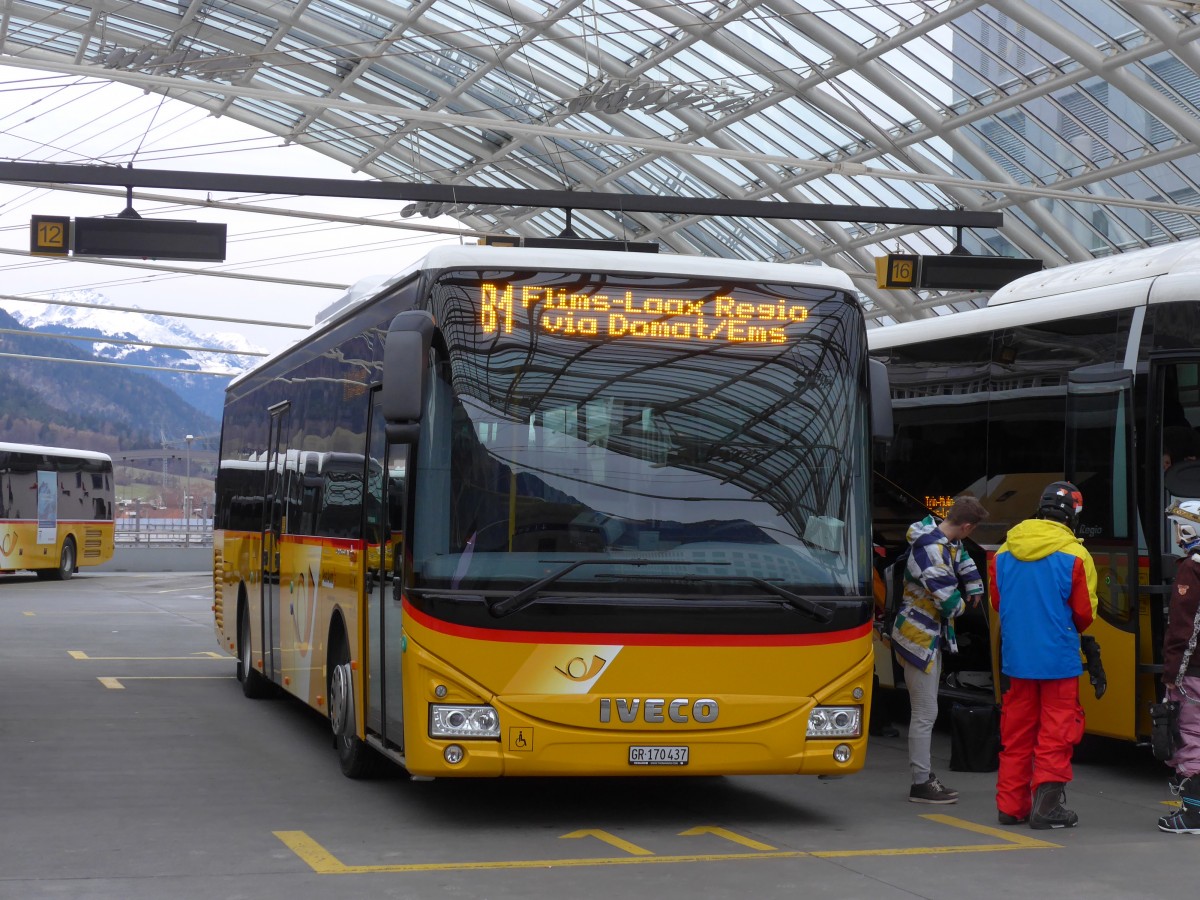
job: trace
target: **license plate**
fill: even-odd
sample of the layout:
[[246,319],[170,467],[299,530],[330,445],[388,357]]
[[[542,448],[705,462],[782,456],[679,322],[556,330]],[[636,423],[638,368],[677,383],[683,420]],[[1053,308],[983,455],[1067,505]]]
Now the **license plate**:
[[651,766],[659,765],[668,766],[682,766],[688,764],[689,756],[689,748],[685,746],[642,746],[629,746],[629,764]]

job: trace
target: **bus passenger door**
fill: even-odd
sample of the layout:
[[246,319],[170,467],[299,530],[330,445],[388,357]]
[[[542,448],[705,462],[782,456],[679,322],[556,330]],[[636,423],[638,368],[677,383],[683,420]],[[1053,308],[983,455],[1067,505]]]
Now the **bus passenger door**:
[[264,488],[264,516],[262,542],[261,619],[259,632],[262,638],[263,673],[270,681],[278,683],[278,668],[277,649],[279,645],[278,624],[280,620],[280,539],[284,529],[287,445],[290,417],[290,405],[285,402],[270,409],[270,426]]
[[1065,477],[1079,487],[1083,496],[1080,536],[1093,559],[1097,573],[1098,614],[1088,631],[1100,644],[1108,688],[1101,700],[1097,700],[1086,672],[1080,678],[1080,699],[1085,711],[1087,732],[1125,740],[1137,739],[1138,675],[1138,640],[1147,599],[1139,589],[1139,548],[1136,520],[1135,462],[1133,442],[1133,373],[1104,366],[1072,371],[1068,388]]
[[381,735],[385,744],[402,753],[404,749],[404,727],[402,661],[404,647],[400,598],[404,572],[405,548],[404,536],[407,501],[407,470],[410,447],[403,444],[389,444],[385,434],[385,420],[379,409],[379,395],[376,391],[372,409],[368,478],[368,502],[366,528],[371,589],[368,597],[367,728]]

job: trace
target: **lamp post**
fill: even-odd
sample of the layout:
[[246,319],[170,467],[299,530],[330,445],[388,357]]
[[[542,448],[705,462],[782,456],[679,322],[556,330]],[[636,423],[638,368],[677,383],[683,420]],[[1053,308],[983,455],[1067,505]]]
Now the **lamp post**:
[[194,437],[191,433],[185,436],[186,448],[186,475],[184,499],[185,509],[185,539],[187,546],[190,546],[190,519],[191,507],[190,503],[191,499],[190,478],[190,449]]

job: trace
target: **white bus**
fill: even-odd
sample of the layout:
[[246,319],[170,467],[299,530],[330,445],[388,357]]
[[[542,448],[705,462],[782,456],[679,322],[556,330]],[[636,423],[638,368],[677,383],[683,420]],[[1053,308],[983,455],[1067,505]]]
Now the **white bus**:
[[[1010,526],[1034,514],[1042,488],[1063,477],[1076,483],[1084,494],[1082,533],[1100,572],[1100,613],[1090,632],[1099,639],[1108,678],[1108,692],[1098,702],[1090,689],[1081,689],[1089,732],[1135,741],[1149,735],[1148,706],[1159,694],[1164,603],[1175,560],[1163,511],[1170,497],[1200,496],[1199,463],[1181,463],[1197,440],[1200,417],[1200,242],[1194,240],[1061,267],[1021,278],[996,292],[985,309],[873,330],[867,335],[872,357],[888,366],[895,435],[875,461],[875,538],[892,554],[903,547],[905,527],[929,511],[941,512],[957,493],[975,493],[991,513],[976,533],[978,562],[1002,543]],[[945,695],[967,699],[998,698],[1001,686],[995,626],[985,610],[972,610],[961,621],[960,654],[946,656]],[[885,663],[878,675],[888,685],[896,673]],[[1164,471],[1164,454],[1178,458]]]

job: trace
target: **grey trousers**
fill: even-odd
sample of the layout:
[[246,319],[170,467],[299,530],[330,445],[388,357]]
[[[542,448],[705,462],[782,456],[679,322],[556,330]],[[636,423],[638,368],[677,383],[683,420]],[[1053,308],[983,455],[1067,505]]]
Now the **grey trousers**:
[[941,668],[941,655],[939,651],[934,657],[933,664],[928,672],[923,672],[902,659],[903,670],[911,707],[911,716],[908,734],[908,744],[912,784],[922,784],[929,780],[931,772],[931,738],[938,711],[938,690]]

